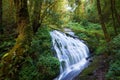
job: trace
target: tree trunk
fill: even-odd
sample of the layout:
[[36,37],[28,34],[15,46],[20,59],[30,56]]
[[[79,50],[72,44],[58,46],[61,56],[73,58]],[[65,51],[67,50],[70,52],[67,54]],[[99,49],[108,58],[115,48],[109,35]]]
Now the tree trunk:
[[0,0],[0,34],[4,33],[3,32],[2,25],[2,0]]
[[32,34],[32,28],[29,24],[29,17],[27,4],[27,0],[14,0],[14,4],[16,9],[16,19],[18,27],[18,30],[19,34],[17,40],[16,38],[16,43],[12,49],[7,53],[3,56],[1,61],[2,67],[0,67],[0,74],[3,74],[1,75],[0,76],[0,80],[3,80],[7,78],[14,79],[14,80],[17,79],[17,76],[14,75],[18,72],[17,71],[18,66],[20,66],[19,62],[21,61],[20,58],[23,57],[23,56],[26,52],[28,49],[30,45]]
[[0,26],[2,23],[2,0],[0,0]]
[[33,15],[33,21],[32,25],[33,29],[33,31],[35,34],[40,26],[41,26],[39,20],[40,22],[40,16],[42,5],[42,1],[39,1],[35,0],[34,10]]
[[116,4],[115,0],[112,0],[113,6],[113,8],[115,12],[114,12],[115,14],[116,20],[117,18],[118,26],[120,26],[120,17],[115,6]]
[[111,41],[110,40],[110,37],[106,28],[105,24],[103,20],[102,12],[101,11],[100,0],[97,0],[97,6],[99,17],[102,28],[102,30],[103,30],[106,41],[107,42]]
[[115,20],[114,11],[115,13],[114,8],[115,8],[114,5],[114,0],[110,0],[111,2],[111,9],[113,22],[113,25],[116,36],[117,34],[117,27],[115,23]]

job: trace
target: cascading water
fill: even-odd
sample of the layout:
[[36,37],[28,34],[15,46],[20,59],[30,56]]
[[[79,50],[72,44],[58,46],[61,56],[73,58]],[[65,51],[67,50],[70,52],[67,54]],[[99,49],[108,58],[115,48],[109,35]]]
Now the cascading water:
[[75,77],[86,67],[87,67],[89,62],[85,59],[89,56],[89,51],[87,46],[80,40],[79,39],[68,36],[66,34],[59,31],[53,30],[55,31],[50,32],[50,34],[52,38],[53,47],[55,51],[57,54],[57,56],[60,62],[60,73],[59,77],[54,80],[74,80]]

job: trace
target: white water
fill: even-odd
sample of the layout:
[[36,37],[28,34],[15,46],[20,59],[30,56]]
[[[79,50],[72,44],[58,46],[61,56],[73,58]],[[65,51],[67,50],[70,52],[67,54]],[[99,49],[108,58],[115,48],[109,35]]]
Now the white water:
[[52,38],[53,47],[57,54],[57,56],[60,62],[60,75],[54,80],[74,80],[74,79],[82,70],[88,66],[88,61],[86,59],[89,55],[89,51],[87,46],[80,40],[76,38],[71,38],[73,37],[68,36],[64,33],[54,30],[55,31],[50,32],[50,34]]

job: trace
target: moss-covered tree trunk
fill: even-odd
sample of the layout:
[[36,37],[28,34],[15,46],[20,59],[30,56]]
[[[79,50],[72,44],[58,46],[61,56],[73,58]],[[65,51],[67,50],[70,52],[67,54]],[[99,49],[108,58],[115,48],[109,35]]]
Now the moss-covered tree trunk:
[[109,42],[110,40],[110,35],[109,35],[106,27],[104,21],[101,9],[100,0],[96,0],[97,2],[97,6],[99,17],[102,28],[102,30],[103,30],[106,42]]
[[40,18],[40,15],[42,7],[42,2],[43,1],[35,0],[34,8],[33,17],[33,21],[32,19],[33,24],[32,22],[33,32],[36,33],[38,29],[41,25],[40,24],[42,23],[39,22]]
[[2,66],[0,68],[0,80],[4,80],[8,78],[10,78],[10,80],[12,79],[13,80],[13,79],[16,80],[17,78],[17,76],[16,76],[18,68],[20,65],[19,66],[20,59],[27,51],[30,45],[32,34],[32,29],[30,25],[28,24],[30,24],[29,19],[28,9],[27,4],[27,0],[14,0],[14,5],[16,9],[16,20],[18,27],[18,32],[19,34],[16,40],[16,43],[12,49],[2,57],[1,64]]

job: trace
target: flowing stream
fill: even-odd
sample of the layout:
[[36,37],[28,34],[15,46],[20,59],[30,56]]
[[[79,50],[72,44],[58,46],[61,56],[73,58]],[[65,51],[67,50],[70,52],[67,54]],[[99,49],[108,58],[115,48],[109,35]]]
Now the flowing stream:
[[[74,80],[74,79],[82,70],[88,66],[89,62],[89,61],[85,59],[89,56],[89,50],[87,46],[83,43],[84,42],[78,39],[79,38],[72,37],[68,35],[66,35],[66,34],[59,31],[53,30],[55,31],[50,32],[50,34],[52,38],[53,47],[57,55],[58,60],[59,58],[60,64],[60,75],[54,80]],[[68,32],[71,33],[72,36],[74,36],[73,32]]]

